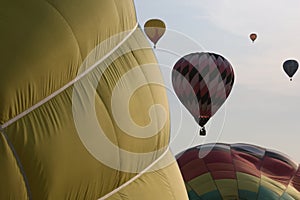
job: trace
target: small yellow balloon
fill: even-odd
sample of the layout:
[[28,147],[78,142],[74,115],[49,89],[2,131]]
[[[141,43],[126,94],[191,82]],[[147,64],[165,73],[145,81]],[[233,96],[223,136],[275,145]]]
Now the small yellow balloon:
[[154,46],[155,49],[156,47],[156,45],[159,40],[164,34],[166,29],[166,25],[165,24],[162,20],[158,19],[149,19],[144,25],[144,31],[148,38],[153,42]]

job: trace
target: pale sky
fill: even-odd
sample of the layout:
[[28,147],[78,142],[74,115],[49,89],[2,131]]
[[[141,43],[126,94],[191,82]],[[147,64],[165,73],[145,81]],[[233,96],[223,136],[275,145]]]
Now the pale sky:
[[[172,140],[170,145],[174,154],[195,145],[210,142],[216,142],[235,143],[240,142],[249,143],[276,150],[288,155],[296,162],[300,163],[300,150],[299,146],[300,136],[300,74],[296,73],[292,83],[283,71],[282,64],[286,59],[293,58],[300,62],[300,0],[280,0],[276,1],[266,0],[253,0],[249,1],[231,0],[190,0],[186,1],[178,0],[135,0],[136,11],[139,23],[142,27],[148,19],[155,18],[161,19],[166,23],[167,29],[166,33],[157,44],[156,54],[167,86],[171,113],[171,129]],[[208,133],[206,138],[198,136],[199,127],[188,112],[181,104],[173,93],[171,83],[171,69],[179,58],[189,53],[207,51],[222,54],[233,66],[235,73],[235,83],[232,91],[226,103],[210,121],[207,127]],[[249,38],[251,31],[259,34],[257,39],[253,44]]]

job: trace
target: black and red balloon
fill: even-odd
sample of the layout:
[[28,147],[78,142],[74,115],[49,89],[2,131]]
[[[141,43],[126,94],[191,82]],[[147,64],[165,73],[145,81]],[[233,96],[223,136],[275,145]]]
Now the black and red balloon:
[[215,53],[205,52],[196,52],[184,56],[177,61],[173,68],[172,75],[172,82],[174,90],[180,101],[187,109],[202,128],[200,130],[200,135],[204,135],[206,134],[204,126],[223,104],[229,95],[231,91],[234,81],[234,73],[231,63],[222,56]]

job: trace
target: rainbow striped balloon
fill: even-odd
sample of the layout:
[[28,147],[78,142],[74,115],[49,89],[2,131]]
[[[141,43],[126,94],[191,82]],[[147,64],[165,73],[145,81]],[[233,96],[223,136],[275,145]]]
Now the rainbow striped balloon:
[[184,179],[189,198],[191,200],[217,200],[221,199],[240,200],[300,200],[300,172],[299,165],[286,156],[278,152],[249,144],[228,144],[218,143],[216,144],[207,144],[193,147],[177,155],[177,161]]

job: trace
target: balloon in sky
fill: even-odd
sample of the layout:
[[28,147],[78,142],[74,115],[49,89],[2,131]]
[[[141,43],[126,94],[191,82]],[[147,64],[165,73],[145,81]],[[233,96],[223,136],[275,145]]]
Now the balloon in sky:
[[[152,49],[148,49],[150,43],[137,23],[133,0],[114,1],[110,0],[60,0],[56,1],[2,1],[0,8],[0,135],[0,199],[33,200],[62,199],[83,200],[111,199],[150,200],[155,199],[174,200],[174,195],[180,199],[187,200],[187,194],[176,161],[155,171],[141,171],[158,159],[165,160],[162,151],[168,146],[170,128],[167,113],[165,121],[161,120],[162,112],[151,112],[151,119],[148,114],[149,107],[159,104],[168,113],[166,90],[149,81],[163,80]],[[154,129],[161,124],[151,137],[146,134],[149,127]],[[137,79],[143,84],[135,88]],[[124,105],[125,97],[130,95],[128,102]],[[121,109],[128,111],[128,116]],[[129,118],[128,123],[121,123]],[[132,131],[136,130],[134,137]],[[88,93],[93,94],[88,98]]]
[[154,44],[154,48],[156,48],[156,45],[160,38],[164,35],[166,27],[165,23],[162,20],[158,19],[149,19],[144,25],[144,31],[148,37],[153,43]]
[[191,114],[200,126],[200,135],[205,135],[206,133],[204,126],[208,121],[218,110],[222,105],[230,94],[234,81],[234,72],[230,63],[222,56],[214,53],[205,52],[197,53],[199,52],[186,55],[177,61],[173,68],[172,75],[172,81],[173,87],[179,99]]
[[219,143],[215,144],[207,144],[193,147],[177,155],[177,160],[186,185],[187,192],[190,200],[196,200],[200,199],[207,200],[237,199],[252,200],[277,200],[281,199],[288,200],[296,200],[300,199],[300,172],[299,165],[286,156],[281,153],[263,148],[258,146],[247,144],[226,144]]
[[297,71],[298,69],[298,62],[295,60],[289,59],[291,60],[286,60],[283,64],[283,68],[286,74],[290,77],[290,81],[292,81],[292,78]]
[[251,33],[250,36],[249,36],[253,43],[257,38],[257,34],[255,33]]

